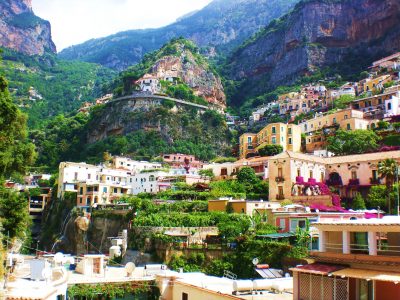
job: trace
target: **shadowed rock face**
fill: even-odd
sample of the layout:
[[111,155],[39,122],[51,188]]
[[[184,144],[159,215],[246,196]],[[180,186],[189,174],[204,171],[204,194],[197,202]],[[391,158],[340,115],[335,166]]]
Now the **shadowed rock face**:
[[51,28],[50,23],[36,16],[32,11],[31,0],[0,0],[0,46],[11,49],[29,55],[42,55],[46,52],[56,53],[56,48],[51,37]]
[[267,79],[266,87],[274,87],[280,84],[292,83],[299,76],[314,70],[318,67],[342,63],[350,56],[362,55],[365,60],[370,62],[374,59],[400,50],[400,2],[396,0],[351,0],[334,1],[312,0],[299,3],[293,11],[278,22],[274,22],[256,39],[235,52],[229,62],[229,77],[239,80],[256,81],[262,77]]

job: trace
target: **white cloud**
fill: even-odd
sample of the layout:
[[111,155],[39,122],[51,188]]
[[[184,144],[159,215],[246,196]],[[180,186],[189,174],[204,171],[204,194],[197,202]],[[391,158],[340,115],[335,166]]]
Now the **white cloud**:
[[51,22],[53,39],[57,46],[58,52],[66,47],[83,42],[92,38],[96,38],[106,36],[120,31],[132,29],[155,28],[167,25],[173,22],[179,17],[187,13],[201,8],[211,2],[211,0],[33,0],[33,7],[35,14]]

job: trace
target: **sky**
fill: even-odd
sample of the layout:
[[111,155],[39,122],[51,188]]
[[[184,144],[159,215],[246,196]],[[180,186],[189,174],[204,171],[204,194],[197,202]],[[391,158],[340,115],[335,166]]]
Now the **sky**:
[[32,2],[34,13],[40,17],[51,22],[52,28],[52,37],[59,51],[69,46],[78,44],[93,38],[103,37],[121,31],[133,29],[155,28],[164,26],[173,22],[182,15],[202,8],[213,0],[33,0]]

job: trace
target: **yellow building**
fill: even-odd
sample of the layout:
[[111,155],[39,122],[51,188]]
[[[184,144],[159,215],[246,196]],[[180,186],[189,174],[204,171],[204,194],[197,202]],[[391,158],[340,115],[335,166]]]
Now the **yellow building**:
[[326,149],[326,143],[327,137],[335,133],[339,129],[346,130],[369,129],[374,128],[379,120],[368,120],[364,118],[364,112],[351,109],[344,109],[331,114],[326,114],[324,115],[320,114],[311,119],[299,124],[301,128],[302,133],[306,134],[306,151],[310,153],[314,152],[316,150]]
[[384,84],[390,81],[391,79],[391,75],[383,75],[376,78],[368,78],[364,80],[363,79],[362,85],[363,83],[363,88],[362,92],[374,91],[381,90],[384,88]]
[[257,155],[258,150],[266,145],[281,145],[284,151],[288,150],[295,152],[300,152],[301,148],[301,129],[298,125],[292,124],[276,123],[272,123],[263,128],[259,133],[255,134],[251,133],[247,133],[243,134],[240,138],[240,159],[246,158]]
[[234,213],[245,214],[252,216],[256,212],[263,213],[269,210],[275,209],[280,207],[280,203],[276,202],[264,201],[251,201],[239,200],[224,199],[220,200],[208,200],[208,210],[209,212],[213,211],[217,211],[226,212],[229,204],[231,209]]

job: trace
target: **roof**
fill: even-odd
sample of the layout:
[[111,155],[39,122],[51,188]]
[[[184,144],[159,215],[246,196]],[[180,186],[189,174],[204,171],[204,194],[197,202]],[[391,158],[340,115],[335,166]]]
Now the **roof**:
[[297,271],[297,272],[313,274],[320,275],[327,275],[340,270],[347,268],[347,266],[339,265],[314,263],[312,264],[297,266],[289,270],[293,271]]
[[289,158],[302,160],[325,164],[329,165],[345,163],[363,162],[380,161],[390,158],[400,160],[400,150],[396,151],[380,152],[361,154],[345,156],[336,156],[325,158],[301,153],[297,153],[289,151],[284,152],[275,156],[268,158],[273,160],[280,159]]
[[325,225],[334,226],[346,225],[355,226],[373,226],[377,225],[392,226],[400,226],[400,217],[394,216],[386,216],[380,219],[368,219],[346,220],[339,220],[331,221],[317,222],[313,223],[313,226]]
[[328,164],[346,163],[370,161],[379,161],[387,159],[387,158],[400,159],[400,151],[389,151],[387,152],[381,152],[371,153],[361,154],[346,156],[336,156],[325,159]]
[[269,158],[274,160],[279,159],[290,158],[303,160],[316,162],[318,163],[325,164],[326,162],[324,158],[317,156],[309,155],[301,153],[288,151],[286,151],[274,156]]
[[334,276],[338,276],[342,277],[343,276],[353,278],[369,280],[375,280],[393,282],[397,283],[400,282],[400,273],[391,272],[383,271],[379,270],[379,271],[374,270],[356,269],[350,268],[346,268],[341,270],[340,270],[333,273]]

